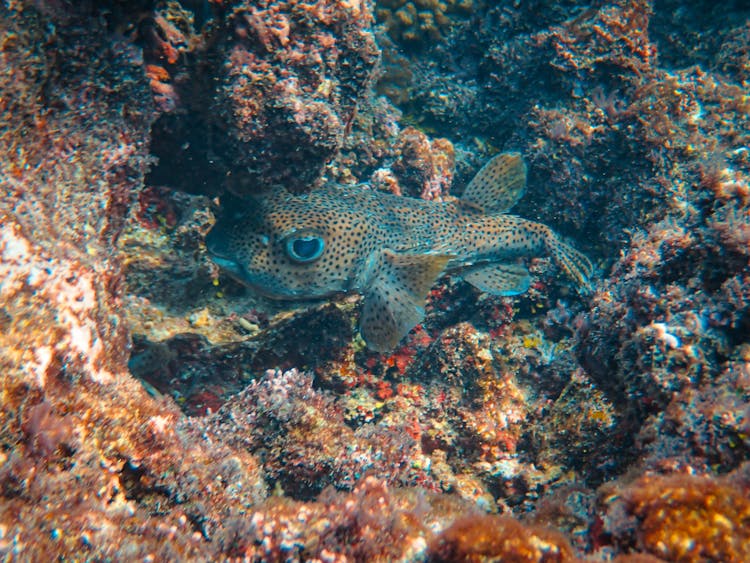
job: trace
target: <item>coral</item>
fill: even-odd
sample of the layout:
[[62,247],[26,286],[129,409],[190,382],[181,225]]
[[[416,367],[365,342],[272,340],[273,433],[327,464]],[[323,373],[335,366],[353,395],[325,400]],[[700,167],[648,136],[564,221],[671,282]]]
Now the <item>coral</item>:
[[636,539],[638,548],[661,558],[672,561],[746,561],[750,556],[750,530],[747,524],[750,513],[747,491],[727,483],[707,477],[692,475],[675,475],[671,476],[644,476],[623,492],[628,512],[637,518]]
[[336,181],[343,184],[352,184],[366,180],[375,174],[376,169],[383,168],[396,156],[394,146],[401,129],[399,122],[401,118],[400,112],[384,98],[368,95],[363,98],[351,125],[351,130],[345,138],[340,152],[325,171],[325,180]]
[[746,459],[750,450],[750,409],[748,405],[750,398],[750,348],[746,343],[740,349],[738,358],[728,363],[723,372],[710,383],[694,388],[690,387],[675,395],[666,409],[650,420],[639,433],[638,443],[646,458],[646,464],[655,467],[671,464],[711,467],[720,470],[726,470],[736,467]]
[[654,42],[658,45],[660,59],[665,66],[672,68],[686,68],[692,66],[700,66],[706,69],[725,71],[731,69],[732,73],[740,78],[744,76],[742,65],[742,54],[747,52],[746,20],[749,13],[747,6],[740,2],[727,5],[721,8],[711,2],[697,1],[687,6],[671,0],[654,3],[651,29],[650,33]]
[[385,34],[380,34],[377,39],[382,51],[380,72],[375,85],[375,90],[378,94],[387,97],[392,103],[404,108],[408,103],[412,92],[411,85],[414,78],[409,60],[401,50]]
[[[619,429],[616,414],[611,404],[600,390],[590,382],[580,368],[570,380],[560,395],[549,408],[546,416],[539,421],[537,431],[534,436],[539,442],[537,447],[540,453],[538,461],[543,465],[565,462],[565,466],[574,468],[590,464],[589,472],[592,476],[597,473],[598,466],[602,461],[614,458],[618,442],[612,439],[611,431]],[[607,471],[613,471],[613,467],[608,467]]]
[[613,563],[663,563],[663,559],[658,558],[647,554],[629,554],[625,555],[620,555],[613,559]]
[[[0,147],[5,158],[0,177],[0,361],[0,557],[7,559],[174,560],[621,560],[748,560],[750,300],[748,225],[750,170],[747,82],[748,31],[745,6],[683,6],[666,1],[476,3],[463,15],[457,4],[413,3],[414,8],[440,14],[402,54],[386,53],[388,69],[374,93],[378,49],[367,5],[351,1],[141,2],[9,2],[0,6]],[[352,337],[357,299],[293,307],[264,300],[223,275],[207,260],[203,240],[220,202],[230,211],[261,188],[304,190],[316,182],[357,183],[414,196],[442,198],[462,187],[483,160],[506,147],[523,152],[531,163],[528,190],[517,212],[559,225],[596,255],[601,277],[591,294],[580,298],[558,283],[548,259],[527,260],[534,282],[523,297],[483,296],[460,279],[442,278],[431,291],[424,320],[391,355],[372,354]],[[387,2],[388,19],[409,3]]]
[[484,515],[466,517],[456,521],[433,540],[429,547],[429,561],[442,562],[457,561],[491,561],[495,560],[519,562],[565,562],[573,559],[573,549],[562,535],[546,529],[532,526],[527,526],[506,517]]
[[346,425],[343,412],[331,394],[315,390],[310,376],[293,370],[283,373],[270,370],[262,379],[255,381],[243,391],[232,398],[214,415],[204,421],[192,423],[207,434],[228,444],[256,453],[263,453],[267,479],[292,498],[310,500],[319,494],[328,484],[340,489],[351,489],[363,475],[370,474],[393,484],[413,485],[419,480],[424,485],[429,484],[429,475],[417,468],[422,457],[417,441],[395,421],[391,424],[363,424],[355,431]]
[[[592,234],[604,253],[609,245],[621,248],[626,242],[625,229],[659,220],[667,208],[685,206],[690,185],[695,185],[695,169],[707,158],[727,158],[739,174],[743,140],[733,136],[747,130],[742,109],[745,99],[731,79],[698,70],[664,70],[657,65],[658,45],[649,38],[651,12],[663,9],[642,1],[613,4],[582,12],[546,5],[530,14],[531,4],[514,9],[486,8],[476,30],[455,32],[446,46],[437,46],[432,56],[410,62],[409,100],[400,106],[409,117],[431,129],[432,134],[449,136],[457,149],[493,146],[521,148],[530,160],[528,194],[520,203],[518,213],[557,223],[563,232]],[[687,157],[685,165],[672,165]]]
[[334,558],[338,560],[385,560],[411,553],[417,555],[424,550],[424,536],[426,531],[417,515],[420,507],[406,495],[393,495],[384,484],[371,477],[365,480],[348,496],[328,490],[317,502],[306,504],[292,503],[283,499],[268,502],[250,514],[248,518],[231,523],[226,533],[219,541],[223,543],[223,552],[235,557],[242,557],[254,560],[309,560],[317,558]]
[[446,139],[435,139],[430,141],[425,134],[412,127],[407,127],[400,134],[395,147],[398,157],[391,168],[398,179],[401,187],[396,193],[415,196],[430,200],[440,199],[446,195],[452,183],[455,156],[452,144]]
[[[242,316],[236,311],[226,316],[223,308],[217,311],[211,301],[211,310],[204,309],[204,316],[196,315],[194,304],[188,301],[170,316],[155,312],[141,303],[133,303],[132,315],[139,317],[133,324],[134,346],[129,365],[132,373],[160,392],[171,395],[188,414],[205,414],[207,406],[214,410],[228,398],[243,389],[256,373],[264,371],[270,364],[287,368],[298,365],[313,369],[328,365],[342,357],[345,345],[352,337],[351,322],[345,310],[334,304],[326,304],[291,314],[287,312],[261,320],[254,316],[252,308]],[[223,297],[220,305],[238,308],[248,304],[239,299],[228,304]],[[259,324],[250,323],[246,317],[254,318]]]
[[[0,269],[4,314],[10,319],[3,328],[2,343],[7,361],[29,366],[22,381],[43,387],[56,372],[79,373],[99,382],[110,382],[128,355],[128,332],[117,309],[121,294],[120,275],[110,247],[121,233],[127,208],[133,199],[149,159],[142,139],[147,133],[151,118],[148,90],[142,76],[137,52],[129,44],[88,38],[89,30],[80,22],[71,22],[64,32],[49,35],[43,22],[29,10],[15,18],[3,7],[4,64],[7,70],[2,81],[0,147],[9,156],[1,178],[7,196],[1,201]],[[76,45],[76,56],[64,56],[71,44]]]
[[187,114],[164,116],[154,127],[154,145],[161,162],[152,175],[153,181],[179,187],[195,193],[218,194],[226,188],[243,198],[265,188],[281,185],[292,191],[308,191],[320,177],[324,167],[340,149],[371,78],[379,53],[369,28],[371,20],[367,5],[359,2],[320,2],[313,4],[291,0],[283,2],[228,2],[215,5],[214,20],[192,44],[192,60],[209,61],[195,64],[186,70],[191,80],[175,83],[177,93]]
[[514,455],[525,418],[524,394],[510,373],[497,372],[489,336],[478,332],[469,323],[461,323],[443,332],[406,372],[425,379],[426,374],[440,373],[440,383],[430,383],[428,396],[438,398],[436,406],[439,410],[435,413],[423,440],[429,447],[450,451],[460,447],[460,458],[465,463],[474,463],[490,467],[496,463],[501,464]]
[[379,22],[384,24],[391,38],[397,42],[413,47],[424,47],[442,39],[452,26],[466,19],[475,7],[475,0],[376,0],[375,14]]
[[187,58],[192,38],[196,36],[193,14],[175,2],[161,3],[154,12],[144,12],[136,27],[138,42],[143,48],[147,74],[156,107],[162,113],[172,113],[182,108],[182,102],[177,88],[183,88],[189,79],[187,68]]
[[[31,7],[2,5],[3,64],[0,145],[9,159],[0,172],[4,195],[0,204],[0,285],[2,330],[0,336],[1,398],[0,439],[14,451],[2,454],[0,548],[3,556],[42,560],[50,556],[112,558],[117,549],[126,557],[189,558],[198,551],[194,528],[174,502],[178,492],[197,499],[197,489],[217,475],[204,472],[206,460],[228,458],[227,449],[206,447],[189,438],[190,456],[173,426],[179,414],[173,405],[151,398],[128,373],[129,333],[122,311],[122,277],[114,246],[122,231],[128,206],[135,200],[149,159],[146,149],[153,108],[137,49],[92,23],[87,11],[67,10],[66,25],[58,27]],[[252,458],[241,453],[246,499],[258,498]],[[134,505],[126,468],[137,468],[140,505]],[[227,505],[229,497],[200,495],[209,506]],[[148,523],[151,514],[169,512],[159,523]],[[204,508],[183,507],[198,519]],[[164,545],[164,538],[172,536],[171,546]]]

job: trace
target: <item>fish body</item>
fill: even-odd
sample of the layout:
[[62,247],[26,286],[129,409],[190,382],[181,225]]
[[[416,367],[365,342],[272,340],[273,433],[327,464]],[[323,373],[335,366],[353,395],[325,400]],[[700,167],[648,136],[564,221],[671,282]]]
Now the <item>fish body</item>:
[[522,196],[526,183],[526,168],[518,153],[502,153],[489,162],[469,184],[460,200],[436,202],[392,195],[359,186],[328,185],[306,194],[295,195],[282,190],[259,197],[246,208],[233,215],[226,212],[207,236],[206,245],[214,260],[245,284],[268,297],[280,299],[317,299],[339,293],[358,292],[364,296],[359,327],[369,347],[378,351],[388,351],[423,318],[423,303],[430,288],[443,273],[459,273],[465,280],[484,291],[498,295],[513,295],[525,292],[531,283],[527,269],[516,261],[519,257],[550,255],[575,282],[586,287],[593,268],[586,257],[565,243],[547,226],[504,213]]

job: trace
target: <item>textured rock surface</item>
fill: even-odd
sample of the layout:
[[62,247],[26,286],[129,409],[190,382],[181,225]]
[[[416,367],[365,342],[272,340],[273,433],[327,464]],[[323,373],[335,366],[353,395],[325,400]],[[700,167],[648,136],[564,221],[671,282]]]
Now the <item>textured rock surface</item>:
[[[217,3],[212,21],[191,37],[190,55],[180,69],[175,87],[180,109],[164,116],[156,125],[154,133],[155,149],[161,160],[153,175],[154,180],[199,193],[217,194],[227,189],[241,197],[268,188],[282,186],[292,191],[307,191],[317,182],[325,165],[335,156],[351,126],[359,105],[367,93],[379,56],[371,28],[372,19],[366,3],[359,1],[300,2],[296,0],[295,1],[234,2]],[[193,171],[190,175],[174,174],[175,167]]]

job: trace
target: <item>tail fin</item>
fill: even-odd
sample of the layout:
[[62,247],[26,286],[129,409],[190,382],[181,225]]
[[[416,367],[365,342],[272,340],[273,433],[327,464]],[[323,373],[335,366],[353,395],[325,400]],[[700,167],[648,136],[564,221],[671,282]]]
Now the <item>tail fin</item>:
[[547,250],[555,262],[578,286],[583,293],[589,292],[591,288],[590,283],[594,268],[591,262],[585,255],[569,245],[561,241],[557,236],[553,234],[546,241]]

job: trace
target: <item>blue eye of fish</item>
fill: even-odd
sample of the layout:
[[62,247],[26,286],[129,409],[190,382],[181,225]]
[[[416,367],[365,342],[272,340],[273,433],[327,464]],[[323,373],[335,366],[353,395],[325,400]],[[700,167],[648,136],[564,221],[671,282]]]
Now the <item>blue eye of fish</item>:
[[322,238],[314,235],[308,236],[297,236],[289,238],[286,243],[286,251],[289,257],[294,261],[300,263],[308,263],[317,259],[322,255],[325,245]]

